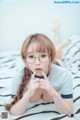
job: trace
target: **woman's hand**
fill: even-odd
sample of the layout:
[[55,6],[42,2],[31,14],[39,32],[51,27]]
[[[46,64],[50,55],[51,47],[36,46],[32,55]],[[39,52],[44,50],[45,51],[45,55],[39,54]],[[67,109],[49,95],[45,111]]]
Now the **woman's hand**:
[[34,73],[31,78],[30,83],[28,89],[28,91],[27,91],[31,97],[32,96],[33,96],[35,92],[39,87],[39,80],[36,80],[34,76],[35,76],[36,73]]
[[51,86],[51,85],[45,73],[44,72],[40,72],[43,74],[44,78],[45,79],[42,79],[38,82],[40,82],[40,88],[46,90],[51,96],[52,94],[52,92],[56,90]]

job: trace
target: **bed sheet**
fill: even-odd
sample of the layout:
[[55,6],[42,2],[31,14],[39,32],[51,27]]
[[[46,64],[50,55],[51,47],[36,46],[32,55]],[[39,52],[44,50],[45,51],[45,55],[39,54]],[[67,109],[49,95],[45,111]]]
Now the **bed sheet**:
[[[70,120],[79,120],[80,118],[80,37],[78,36],[73,36],[69,39],[71,40],[71,44],[67,47],[64,49],[63,54],[63,60],[65,64],[67,69],[72,73],[73,81],[73,92],[74,110],[74,117],[68,117],[68,115],[66,114],[60,115],[57,111],[54,103],[47,103],[42,100],[39,101],[35,103],[30,104],[27,111],[22,115],[15,116],[10,114],[9,113],[5,108],[4,105],[11,100],[12,92],[11,94],[12,79],[14,75],[14,73],[16,68],[19,67],[21,68],[23,64],[20,57],[20,51],[11,51],[1,52],[0,55],[0,120],[3,120],[5,117],[5,120]],[[7,116],[8,114],[8,118]]]

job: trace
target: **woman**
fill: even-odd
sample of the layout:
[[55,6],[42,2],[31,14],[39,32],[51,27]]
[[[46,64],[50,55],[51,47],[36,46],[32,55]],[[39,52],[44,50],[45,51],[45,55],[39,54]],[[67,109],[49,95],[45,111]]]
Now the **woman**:
[[[18,74],[16,77],[16,81],[18,82],[14,99],[12,103],[6,105],[6,109],[10,111],[11,114],[18,115],[22,114],[26,111],[27,107],[30,102],[35,102],[41,99],[42,99],[47,102],[54,102],[57,108],[57,111],[61,114],[71,114],[73,111],[73,102],[72,83],[72,79],[70,74],[66,69],[56,65],[56,53],[54,45],[49,38],[45,35],[40,33],[36,33],[27,37],[22,46],[21,55],[22,58],[25,64],[25,68],[20,72],[20,74],[18,70]],[[16,87],[16,84],[15,85]]]

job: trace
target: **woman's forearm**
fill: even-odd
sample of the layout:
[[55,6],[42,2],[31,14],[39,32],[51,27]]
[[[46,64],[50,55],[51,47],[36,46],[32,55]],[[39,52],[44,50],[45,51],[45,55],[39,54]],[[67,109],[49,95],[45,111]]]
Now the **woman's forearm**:
[[24,113],[27,108],[27,107],[29,103],[30,96],[28,92],[26,92],[22,98],[11,107],[10,112],[11,114],[16,115],[20,115]]
[[56,92],[56,93],[52,95],[54,100],[55,106],[56,104],[57,109],[60,114],[71,114],[73,111],[73,105],[72,104],[70,105],[67,103],[66,102],[64,99],[62,99],[60,95]]

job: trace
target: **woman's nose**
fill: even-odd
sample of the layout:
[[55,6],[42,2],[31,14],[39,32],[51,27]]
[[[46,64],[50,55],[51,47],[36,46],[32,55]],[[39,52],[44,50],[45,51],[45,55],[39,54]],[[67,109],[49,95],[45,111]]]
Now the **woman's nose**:
[[35,61],[35,64],[40,64],[40,61],[38,57],[37,57]]

